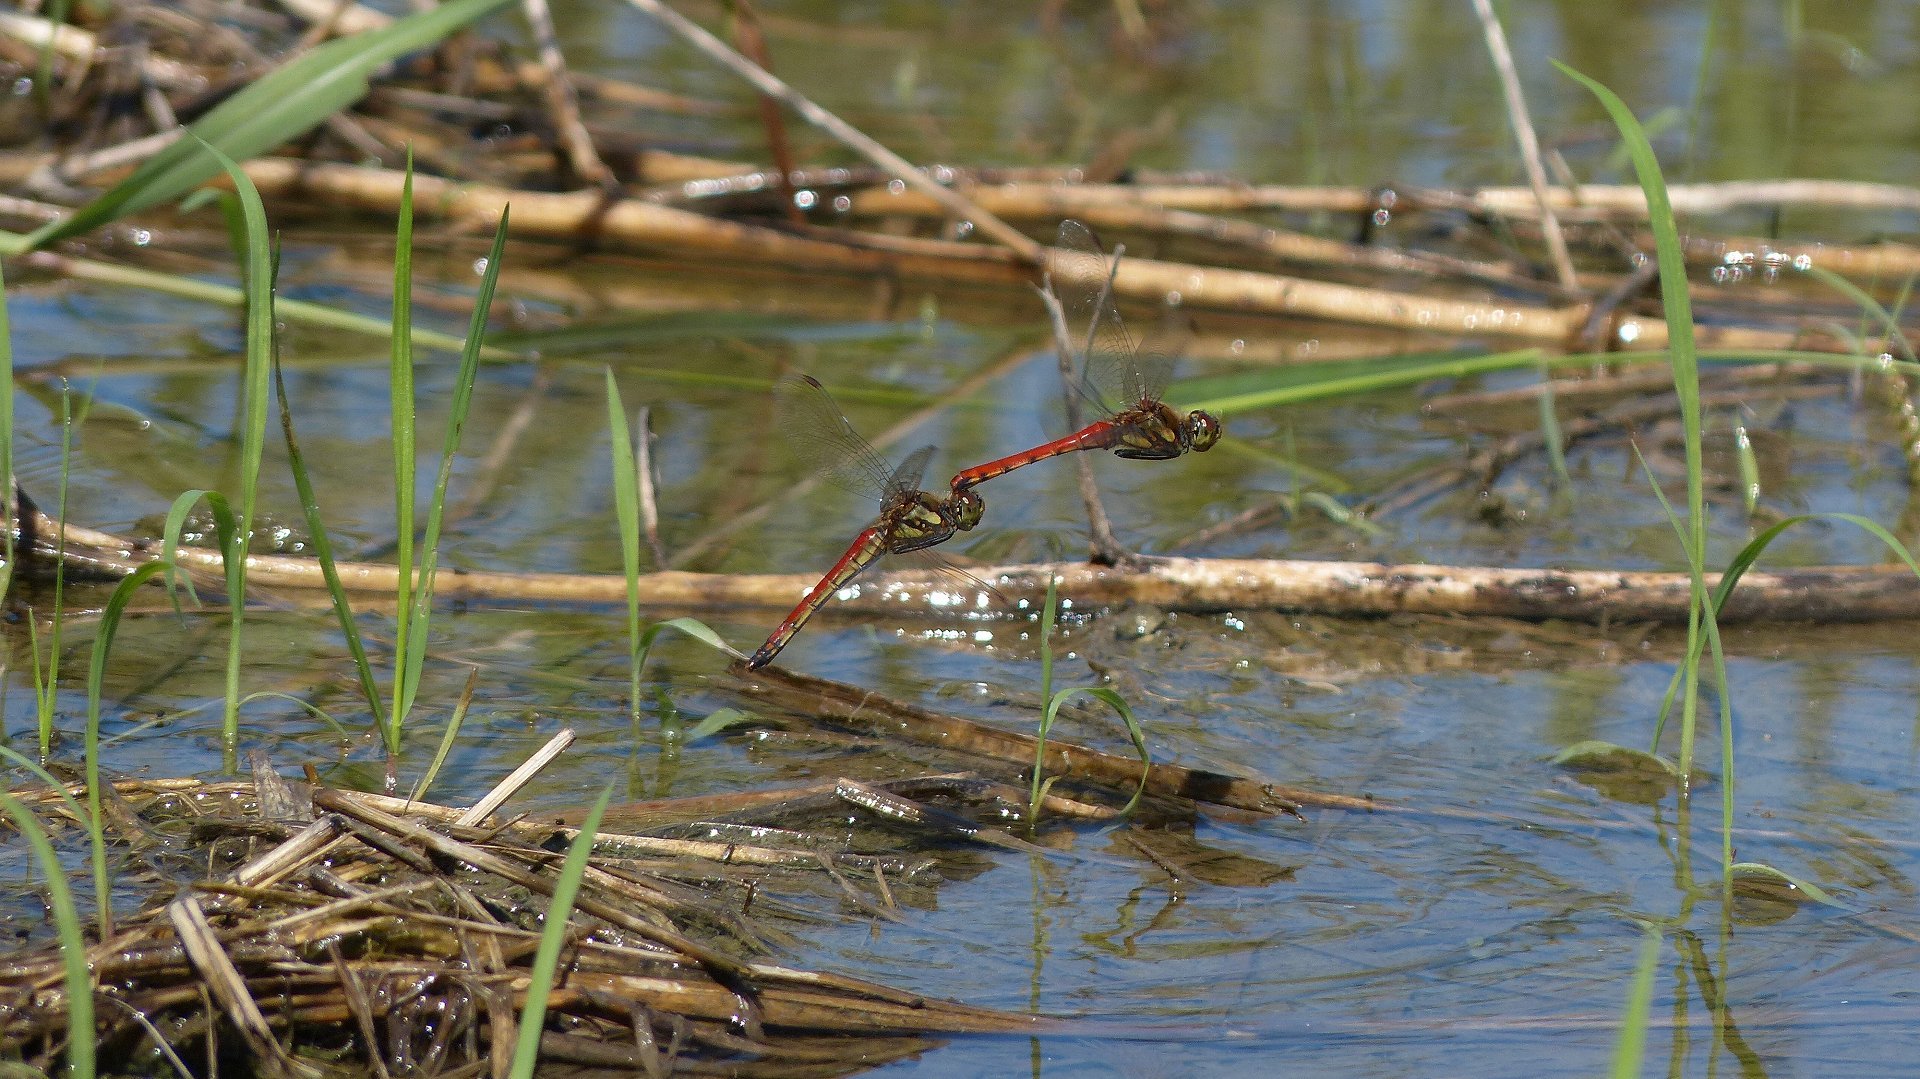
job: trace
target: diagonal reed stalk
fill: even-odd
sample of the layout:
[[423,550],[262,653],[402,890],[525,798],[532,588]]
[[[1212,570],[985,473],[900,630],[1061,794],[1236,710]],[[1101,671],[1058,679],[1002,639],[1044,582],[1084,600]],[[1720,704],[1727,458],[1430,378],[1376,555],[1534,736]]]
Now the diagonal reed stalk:
[[279,418],[297,496],[300,500],[310,542],[322,573],[336,617],[349,650],[374,730],[386,731],[383,703],[373,669],[351,608],[349,597],[339,574],[332,547],[304,457],[299,448],[281,367],[276,349],[273,372],[279,407]]

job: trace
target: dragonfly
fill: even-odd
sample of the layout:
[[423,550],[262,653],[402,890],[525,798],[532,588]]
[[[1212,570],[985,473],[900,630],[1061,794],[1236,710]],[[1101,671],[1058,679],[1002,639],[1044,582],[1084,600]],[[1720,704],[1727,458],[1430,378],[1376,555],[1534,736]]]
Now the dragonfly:
[[918,484],[935,447],[923,446],[892,468],[853,427],[819,381],[805,374],[784,377],[775,388],[776,421],[799,457],[836,486],[880,500],[881,514],[857,535],[841,557],[747,661],[749,671],[769,664],[829,597],[882,555],[906,553],[932,547],[976,526],[984,514],[984,501],[972,490],[952,490],[942,495],[920,490]]
[[1225,430],[1219,418],[1198,409],[1183,416],[1161,400],[1172,370],[1171,358],[1154,343],[1143,348],[1132,339],[1112,300],[1111,263],[1086,225],[1070,219],[1061,223],[1053,267],[1053,287],[1061,299],[1070,333],[1085,329],[1077,391],[1104,413],[1102,418],[1061,439],[967,469],[953,477],[951,489],[958,493],[1032,463],[1078,451],[1104,449],[1126,459],[1166,461],[1190,451],[1203,452],[1215,445]]

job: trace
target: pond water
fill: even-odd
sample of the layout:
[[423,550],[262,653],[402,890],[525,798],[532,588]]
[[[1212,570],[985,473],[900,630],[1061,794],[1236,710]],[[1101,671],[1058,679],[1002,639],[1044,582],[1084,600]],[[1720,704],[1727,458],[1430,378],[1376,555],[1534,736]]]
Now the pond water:
[[[1596,1075],[1612,1057],[1645,924],[1661,924],[1646,1069],[1674,1074],[1867,1075],[1911,1073],[1920,1054],[1915,839],[1920,833],[1920,676],[1907,626],[1728,628],[1738,859],[1771,864],[1832,892],[1836,903],[1724,911],[1718,890],[1721,753],[1706,736],[1694,816],[1581,783],[1548,759],[1585,738],[1645,747],[1685,637],[1678,630],[1415,618],[1358,621],[1257,611],[1083,618],[1063,628],[1062,685],[1112,684],[1138,708],[1156,757],[1377,799],[1406,810],[1250,820],[1227,814],[1049,833],[1054,855],[954,850],[946,881],[890,923],[854,911],[804,928],[790,960],[982,1005],[1084,1018],[1069,1036],[963,1040],[882,1070],[895,1074],[1216,1075],[1257,1067],[1327,1074]],[[482,371],[443,559],[473,569],[618,572],[602,384],[610,364],[628,404],[652,409],[664,547],[705,551],[688,568],[732,572],[825,570],[871,507],[827,488],[790,498],[798,469],[771,431],[767,386],[788,366],[825,380],[870,437],[935,406],[891,451],[938,442],[935,476],[1058,434],[1057,380],[1037,304],[1026,297],[793,278],[515,245],[495,324],[597,326],[601,336]],[[1122,130],[1150,128],[1135,163],[1274,183],[1463,186],[1521,181],[1497,87],[1468,4],[1147,4],[1154,41],[1131,60],[1117,57],[1116,3],[1028,4],[763,4],[780,74],[909,157],[984,166],[1084,160]],[[1548,57],[1607,82],[1656,125],[1671,180],[1813,176],[1906,183],[1920,171],[1920,3],[1602,4],[1509,4],[1506,23],[1537,124],[1585,179],[1623,179],[1601,111]],[[1571,489],[1556,489],[1544,458],[1521,460],[1496,486],[1500,514],[1465,486],[1356,526],[1315,510],[1192,538],[1295,491],[1357,503],[1469,451],[1467,429],[1423,407],[1440,393],[1531,382],[1531,376],[1463,381],[1230,416],[1220,448],[1168,462],[1093,462],[1118,534],[1147,553],[1673,569],[1683,564],[1669,526],[1623,439],[1573,451]],[[562,725],[583,735],[567,766],[535,780],[521,809],[575,807],[607,781],[633,799],[747,789],[867,768],[833,745],[727,736],[669,749],[658,734],[663,700],[691,718],[740,702],[718,655],[668,637],[646,672],[652,700],[638,729],[627,719],[624,611],[496,605],[442,611],[408,760],[423,764],[470,669],[482,688],[437,794],[455,804],[486,789]],[[50,507],[60,474],[57,371],[95,392],[72,459],[71,519],[109,531],[147,531],[179,491],[232,484],[232,360],[243,343],[230,313],[145,293],[10,275],[23,484]],[[867,620],[828,612],[794,640],[783,665],[1019,730],[1032,730],[1041,662],[1029,624]],[[336,548],[382,555],[391,533],[384,342],[293,326],[285,336],[289,394]],[[107,766],[129,774],[215,777],[230,767],[219,724],[225,622],[205,615],[139,617],[122,629],[110,678]],[[1912,497],[1891,411],[1837,379],[1817,393],[1753,396],[1743,420],[1766,445],[1765,512],[1847,511],[1898,527]],[[350,737],[279,698],[247,706],[241,744],[344,785],[378,786],[382,758],[353,711],[353,677],[330,613],[286,603],[251,618],[245,688],[306,698],[340,714]],[[629,10],[580,0],[562,5],[564,47],[581,68],[734,102],[739,88]],[[1086,532],[1070,468],[1039,466],[993,482],[987,524],[943,549],[986,562],[1078,555]],[[299,222],[288,234],[283,294],[377,314],[386,240]],[[457,333],[474,280],[472,239],[428,231],[419,265],[426,322]],[[1435,347],[1313,324],[1202,321],[1201,332],[1384,356]],[[760,136],[746,109],[734,117],[631,121],[685,152],[756,159]],[[1803,213],[1714,224],[1846,240],[1912,233],[1910,218]],[[1878,540],[1838,525],[1802,529],[1774,548],[1772,565],[1877,561]],[[32,685],[21,640],[6,675],[5,728],[19,748],[32,745]],[[1756,530],[1735,497],[1715,499],[1711,557],[1722,562]],[[423,431],[438,430],[453,374],[444,354],[422,365]],[[774,615],[694,611],[743,650],[760,642]],[[282,454],[269,450],[262,504],[289,524],[299,512]],[[63,730],[82,728],[85,628],[67,657]],[[1124,731],[1090,712],[1061,733],[1127,752]],[[1200,357],[1182,373],[1193,380],[1253,371],[1250,361]],[[796,130],[802,160],[848,162],[822,135]],[[986,370],[985,389],[957,398],[951,387]]]

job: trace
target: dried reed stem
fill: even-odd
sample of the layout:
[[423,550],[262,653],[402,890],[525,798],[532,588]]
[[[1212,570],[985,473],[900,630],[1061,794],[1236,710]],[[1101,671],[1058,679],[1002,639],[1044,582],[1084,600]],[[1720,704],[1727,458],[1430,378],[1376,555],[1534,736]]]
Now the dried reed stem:
[[1564,235],[1548,194],[1548,185],[1539,145],[1525,102],[1516,68],[1501,25],[1493,11],[1490,0],[1471,0],[1499,77],[1510,122],[1520,149],[1522,162],[1538,205],[1542,228],[1550,257],[1562,288],[1572,295],[1580,290]]

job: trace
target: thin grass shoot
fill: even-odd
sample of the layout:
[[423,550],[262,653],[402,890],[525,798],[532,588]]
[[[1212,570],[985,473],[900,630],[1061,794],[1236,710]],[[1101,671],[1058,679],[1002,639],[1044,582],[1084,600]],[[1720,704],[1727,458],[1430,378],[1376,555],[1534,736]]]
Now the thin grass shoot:
[[[417,697],[424,668],[437,564],[437,553],[453,466],[471,407],[481,349],[492,300],[496,290],[510,217],[504,211],[497,225],[476,298],[454,386],[438,469],[428,504],[426,524],[417,556],[401,560],[401,589],[405,594],[406,635],[396,639],[396,674],[387,740],[390,752],[397,753],[405,723]],[[403,380],[409,432],[413,410],[410,349],[403,344],[408,338],[398,329],[401,296],[397,287],[394,377],[396,430],[401,424],[401,384]],[[403,463],[398,437],[395,444],[396,491],[407,487],[408,517],[399,523],[399,536],[411,539],[413,463],[410,453]],[[405,249],[411,249],[410,209],[406,215]],[[404,374],[399,356],[407,355]],[[395,283],[404,275],[397,266]]]
[[530,969],[528,989],[520,1020],[510,1073],[511,1079],[531,1079],[538,1064],[540,1036],[560,954],[566,942],[572,909],[586,871],[594,840],[614,790],[610,783],[600,794],[571,844],[555,884],[546,915],[534,963]]
[[75,1079],[92,1079],[96,1071],[94,990],[77,905],[58,856],[38,819],[15,796],[0,790],[0,811],[10,818],[25,839],[47,879],[48,901],[61,945],[64,984],[68,1005],[68,1029],[74,1033],[68,1039],[68,1066]]
[[306,463],[298,444],[278,351],[276,347],[273,366],[273,375],[278,399],[280,423],[296,493],[301,505],[310,545],[321,569],[333,610],[349,650],[372,728],[383,733],[388,729],[384,717],[384,707],[375,674],[341,577]]
[[244,223],[245,245],[242,274],[247,299],[244,360],[241,395],[240,505],[233,534],[222,542],[230,619],[222,734],[229,746],[237,744],[241,666],[244,643],[247,556],[257,501],[260,466],[264,450],[274,337],[273,323],[276,259],[271,244],[264,205],[257,190],[240,166],[210,143],[194,140],[199,149],[212,157],[234,185]]

